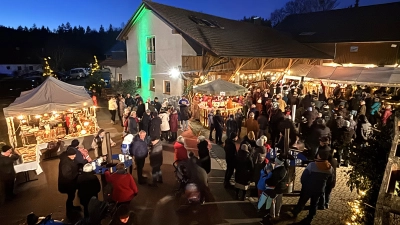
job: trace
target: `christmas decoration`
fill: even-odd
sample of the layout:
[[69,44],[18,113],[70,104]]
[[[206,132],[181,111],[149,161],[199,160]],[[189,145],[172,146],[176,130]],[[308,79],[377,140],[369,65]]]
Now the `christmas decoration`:
[[53,74],[53,69],[52,71],[48,62],[48,59],[52,59],[49,57],[48,58],[44,58],[43,74],[43,76],[52,76]]
[[95,72],[100,70],[100,65],[99,67],[98,61],[96,56],[94,56],[94,58],[95,62],[92,64],[91,69],[91,74],[92,76]]

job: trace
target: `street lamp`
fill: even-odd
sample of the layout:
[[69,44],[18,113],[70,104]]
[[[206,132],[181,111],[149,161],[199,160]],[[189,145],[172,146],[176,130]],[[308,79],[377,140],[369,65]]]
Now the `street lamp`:
[[168,73],[169,75],[170,76],[174,78],[175,78],[179,77],[180,73],[179,69],[175,68],[171,68]]

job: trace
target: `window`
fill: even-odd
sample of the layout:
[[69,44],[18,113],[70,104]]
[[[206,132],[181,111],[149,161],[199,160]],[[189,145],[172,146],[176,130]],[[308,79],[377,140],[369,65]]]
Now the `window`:
[[32,71],[33,70],[33,66],[29,66],[29,70]]
[[10,70],[10,66],[5,67],[8,69],[6,70]]
[[22,69],[21,65],[20,67],[19,65],[17,68],[18,71],[21,71]]
[[118,75],[118,82],[121,83],[122,83],[122,74],[120,72]]
[[164,80],[163,89],[163,93],[166,94],[170,94],[170,81]]
[[155,79],[150,79],[150,91],[155,91]]
[[137,88],[141,88],[141,77],[137,76],[136,78],[136,82]]
[[147,38],[147,63],[155,65],[156,64],[155,53],[155,37],[153,36]]

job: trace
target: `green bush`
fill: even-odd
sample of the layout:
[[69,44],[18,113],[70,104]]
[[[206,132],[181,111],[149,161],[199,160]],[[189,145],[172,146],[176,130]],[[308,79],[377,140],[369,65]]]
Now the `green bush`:
[[101,71],[97,71],[92,74],[94,75],[89,76],[86,81],[85,88],[91,90],[95,89],[97,93],[101,93],[102,88],[104,88],[105,84],[104,80],[102,76],[102,72]]
[[120,94],[126,95],[128,93],[132,95],[132,96],[136,94],[138,89],[137,86],[136,81],[128,79],[129,80],[124,80],[121,82],[116,82],[112,84],[112,88],[113,92]]

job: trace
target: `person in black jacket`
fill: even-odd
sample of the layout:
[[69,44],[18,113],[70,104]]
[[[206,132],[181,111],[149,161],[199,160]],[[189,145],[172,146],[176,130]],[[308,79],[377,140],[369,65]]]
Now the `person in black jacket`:
[[129,118],[128,119],[128,130],[130,134],[135,135],[138,133],[137,115],[137,112],[136,111],[132,111]]
[[79,150],[78,148],[79,144],[79,140],[75,139],[73,141],[72,139],[71,145],[67,147],[73,149],[74,149],[76,153],[76,157],[74,158],[74,162],[77,164],[79,169],[82,169],[84,164],[85,165],[88,162],[87,159],[84,158],[82,154]]
[[144,113],[145,113],[145,103],[144,105],[143,100],[139,100],[137,103],[137,111],[136,109],[137,116],[138,118],[142,118]]
[[231,133],[233,132],[237,133],[238,129],[238,125],[235,119],[234,120],[234,115],[231,114],[229,117],[229,118],[226,122],[226,134],[227,138],[229,138]]
[[149,130],[150,134],[149,135],[151,139],[160,139],[161,137],[161,126],[162,122],[160,117],[159,117],[157,112],[153,112],[152,114],[152,118],[150,124]]
[[197,142],[198,151],[200,166],[205,170],[207,174],[210,173],[211,169],[211,159],[209,151],[209,143],[204,136],[199,136]]
[[134,140],[130,147],[130,155],[134,157],[135,162],[137,171],[138,183],[140,184],[144,184],[146,183],[146,179],[143,175],[143,169],[145,162],[145,160],[148,155],[148,149],[147,147],[148,145],[146,141],[146,132],[142,130],[139,133],[139,135],[135,136]]
[[73,201],[75,197],[75,194],[77,187],[78,167],[74,160],[76,156],[76,151],[71,148],[67,148],[67,150],[60,155],[59,170],[58,185],[58,189],[60,193],[67,194],[68,196],[66,203],[67,212],[73,210],[81,210],[80,206],[73,206]]
[[129,107],[132,111],[132,109],[134,106],[134,100],[129,93],[127,95],[126,93],[125,104]]
[[152,103],[154,107],[157,111],[159,114],[162,106],[158,99],[158,97],[155,97],[153,102]]
[[14,166],[14,162],[20,158],[20,156],[14,152],[13,148],[11,146],[5,145],[1,147],[0,164],[0,180],[1,184],[4,188],[5,195],[6,199],[11,200],[14,196],[14,192],[13,194],[14,189],[15,173]]
[[225,140],[224,150],[225,152],[225,158],[227,166],[227,167],[224,180],[224,184],[225,188],[227,188],[231,186],[230,184],[230,180],[234,172],[235,166],[235,160],[237,152],[236,146],[235,142],[236,142],[238,138],[236,133],[232,132],[234,133],[231,133],[229,138]]
[[354,130],[350,128],[350,121],[345,121],[344,126],[340,129],[339,130],[339,139],[338,146],[339,146],[337,154],[337,159],[338,167],[340,167],[341,163],[342,156],[343,156],[344,162],[344,166],[348,167],[349,163],[349,151],[352,141],[355,137],[355,132]]
[[140,125],[140,130],[142,130],[146,131],[147,135],[149,135],[149,129],[151,121],[151,112],[148,108],[143,115],[143,117],[141,119],[140,123],[139,127]]
[[150,164],[152,168],[152,184],[148,184],[153,187],[158,187],[157,183],[163,183],[161,167],[163,163],[162,142],[158,139],[152,139],[151,142],[151,146],[149,154]]
[[216,130],[215,138],[216,144],[220,145],[223,144],[222,140],[222,136],[224,124],[223,118],[222,118],[220,110],[216,110],[216,113],[213,118],[215,130]]
[[80,200],[81,205],[84,207],[84,215],[85,217],[89,217],[88,205],[91,198],[94,197],[98,198],[98,194],[101,190],[101,186],[99,180],[95,174],[93,173],[93,169],[92,164],[88,163],[83,166],[83,173],[78,176],[77,181],[78,196]]
[[[236,160],[235,185],[236,195],[237,199],[244,201],[246,194],[247,190],[249,189],[249,185],[251,180],[254,168],[254,167],[250,154],[248,147],[248,145],[244,144],[243,144],[238,152],[236,156]],[[242,196],[240,196],[240,192],[242,192]]]
[[266,112],[264,111],[262,111],[260,116],[259,116],[257,120],[259,125],[259,130],[258,135],[257,137],[259,138],[264,135],[265,136],[267,136],[268,124],[268,118],[266,116]]

